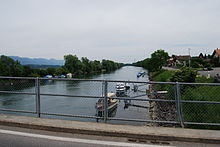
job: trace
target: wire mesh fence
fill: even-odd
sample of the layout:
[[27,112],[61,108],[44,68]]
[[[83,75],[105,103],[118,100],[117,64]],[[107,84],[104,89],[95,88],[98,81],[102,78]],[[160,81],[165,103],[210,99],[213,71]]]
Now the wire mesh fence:
[[220,88],[220,84],[207,84],[159,82],[122,81],[100,80],[78,79],[71,79],[53,78],[49,79],[41,78],[26,78],[4,77],[0,77],[0,111],[6,113],[25,114],[40,117],[57,117],[63,119],[93,121],[113,123],[161,126],[179,126],[183,127],[216,128],[218,129],[220,125],[220,98],[219,94]]
[[181,90],[182,109],[183,117],[185,124],[189,126],[190,127],[198,128],[199,127],[195,125],[200,125],[199,128],[218,128],[219,130],[220,116],[220,97],[219,93],[220,89],[220,85],[216,84],[182,84],[180,88]]

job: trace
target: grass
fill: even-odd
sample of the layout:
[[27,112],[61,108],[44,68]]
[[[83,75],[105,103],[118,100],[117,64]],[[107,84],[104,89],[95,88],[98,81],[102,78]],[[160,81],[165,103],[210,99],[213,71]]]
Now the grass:
[[[193,122],[213,123],[220,123],[220,104],[196,103],[182,103],[182,107],[184,119],[184,121]],[[196,85],[198,86],[191,86],[185,87],[182,91],[182,95],[181,95],[183,100],[200,101],[215,101],[219,102],[220,101],[220,97],[218,93],[220,91],[220,87],[218,86]],[[187,127],[194,128],[214,129],[220,129],[220,127],[214,126],[195,126],[191,125]]]
[[[220,104],[197,103],[184,103],[183,101],[182,105],[183,117],[184,121],[191,122],[213,123],[220,123]],[[183,100],[198,101],[215,101],[219,102],[220,101],[220,97],[219,93],[220,89],[220,86],[197,85],[181,85],[181,99]],[[154,73],[153,74],[153,80],[156,81],[165,82],[169,82],[171,78],[175,73],[175,71],[161,70],[161,71]],[[214,78],[207,78],[204,76],[199,76],[195,78],[195,83],[213,83],[215,82]],[[157,84],[153,87],[157,90],[166,90],[171,94],[174,92],[172,86],[168,84],[163,85]],[[190,128],[211,129],[220,129],[220,127],[218,126],[212,126],[192,125],[191,125],[186,126]]]
[[170,79],[175,73],[175,71],[163,70],[161,70],[161,71],[153,73],[153,78],[152,76],[153,80],[154,81],[166,82],[170,81]]
[[200,77],[196,77],[195,83],[214,83],[215,82],[214,78],[210,77],[211,78],[208,78],[204,76]]

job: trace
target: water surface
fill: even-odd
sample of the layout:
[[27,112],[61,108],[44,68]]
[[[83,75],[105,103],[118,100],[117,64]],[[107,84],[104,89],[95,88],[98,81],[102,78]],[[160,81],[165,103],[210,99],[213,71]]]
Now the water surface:
[[[58,96],[54,97],[50,96],[41,96],[41,112],[56,113],[61,113],[77,115],[82,115],[95,116],[96,112],[95,105],[99,98],[74,98]],[[41,82],[40,92],[46,94],[63,94],[83,96],[97,96],[97,97],[102,95],[103,86],[103,82],[83,81],[54,81],[50,80],[48,81]],[[111,117],[118,118],[143,119],[148,119],[148,103],[144,102],[132,101],[130,106],[126,107],[125,102],[121,100],[118,105],[117,109],[110,114]],[[36,103],[35,96],[14,94],[0,94],[0,108],[23,110],[35,111]],[[125,66],[120,69],[110,73],[106,74],[102,74],[89,77],[89,79],[97,79],[114,80],[137,81],[148,81],[147,73],[144,77],[137,78],[137,73],[143,71],[148,72],[142,68],[130,66]],[[4,87],[15,91],[24,92],[35,92],[35,88],[32,80],[32,84],[26,85],[23,83],[17,86],[18,88],[13,89],[13,85],[8,87]],[[144,94],[146,89],[146,85],[141,87],[140,87],[138,92],[128,91],[128,95],[132,96]],[[116,82],[108,83],[108,92],[115,92],[115,88]],[[91,121],[95,121],[97,120],[90,119],[70,118],[58,117],[58,118],[76,120]],[[119,123],[116,121],[110,121],[113,123]],[[45,117],[56,117],[54,116],[42,116]],[[118,122],[121,123],[132,123],[130,122]],[[133,85],[130,83],[132,90]],[[139,97],[141,98],[147,98],[146,97]],[[29,113],[25,115],[30,115]],[[137,124],[136,122],[132,124]]]

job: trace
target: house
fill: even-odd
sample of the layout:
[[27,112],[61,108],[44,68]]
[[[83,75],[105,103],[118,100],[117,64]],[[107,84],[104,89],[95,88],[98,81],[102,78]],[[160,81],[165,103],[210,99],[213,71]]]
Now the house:
[[198,57],[199,58],[205,61],[210,62],[211,58],[211,56],[209,54],[208,57],[205,53],[203,56],[203,53],[200,53]]
[[213,51],[213,53],[211,57],[214,58],[220,58],[220,49],[217,48],[217,49]]
[[187,61],[192,57],[188,55],[184,55],[182,56],[177,56],[175,57],[178,61],[182,62],[180,61]]
[[168,67],[172,67],[176,66],[176,60],[173,58],[169,58],[167,61],[167,63]]
[[186,66],[186,63],[190,61],[188,60],[191,59],[191,56],[187,55],[182,55],[184,56],[176,56],[167,60],[168,66],[173,67],[173,66],[177,66],[177,64],[183,64],[181,65]]

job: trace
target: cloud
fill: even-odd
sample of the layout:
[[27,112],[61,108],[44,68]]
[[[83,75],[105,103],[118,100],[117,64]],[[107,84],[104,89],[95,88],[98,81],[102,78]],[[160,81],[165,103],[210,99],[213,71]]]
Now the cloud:
[[204,0],[197,1],[193,0],[180,1],[172,0],[110,0],[112,1],[104,0],[65,0],[61,1],[57,0],[40,0],[36,1],[24,0],[14,0],[10,1],[4,0],[0,2],[0,46],[1,54],[25,56],[30,57],[38,57],[62,59],[65,54],[76,54],[81,57],[85,56],[91,59],[96,59],[101,60],[102,58],[111,59],[121,62],[132,62],[135,60],[140,60],[149,56],[154,51],[161,48],[166,50],[171,54],[186,54],[188,48],[192,48],[192,54],[196,55],[200,52],[209,52],[218,47],[219,43],[220,31],[219,27],[220,23],[219,16],[220,16],[219,7],[220,1],[216,0],[212,0],[208,1]]

